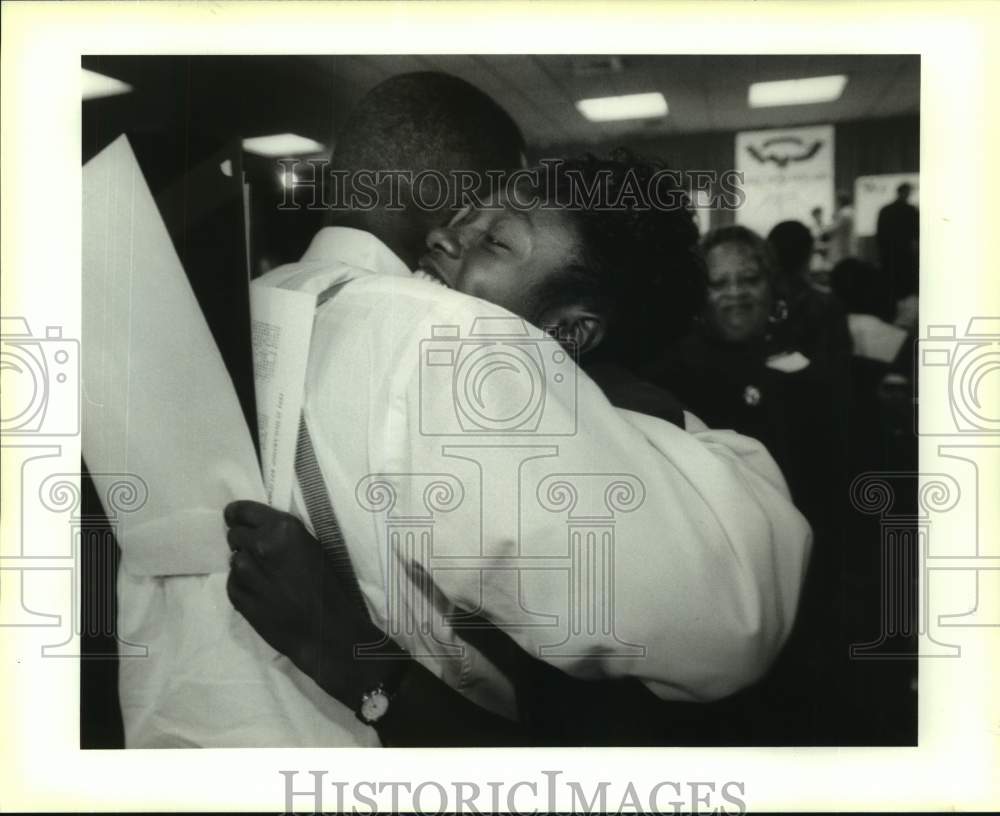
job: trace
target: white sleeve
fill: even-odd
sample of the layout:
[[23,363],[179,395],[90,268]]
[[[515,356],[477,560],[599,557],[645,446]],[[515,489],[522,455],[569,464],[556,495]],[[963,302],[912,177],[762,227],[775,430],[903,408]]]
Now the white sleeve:
[[[412,343],[424,342],[417,371],[395,382],[406,397],[408,434],[395,459],[413,472],[448,474],[462,491],[462,507],[437,515],[434,525],[433,585],[452,602],[490,618],[530,652],[570,673],[590,677],[636,676],[663,698],[708,700],[725,696],[758,679],[773,661],[793,623],[811,540],[809,525],[791,502],[779,470],[761,444],[731,432],[703,431],[693,434],[661,420],[613,407],[594,383],[560,357],[556,343],[532,327],[523,335],[499,336],[494,330],[511,315],[496,307],[450,302],[428,313]],[[453,327],[432,343],[432,325]]]
[[[684,470],[698,482],[702,508],[686,508],[693,513],[713,513],[719,521],[717,545],[728,544],[729,568],[723,578],[734,601],[738,601],[748,613],[742,624],[735,617],[731,622],[733,657],[729,682],[723,680],[720,697],[756,680],[770,665],[788,636],[796,614],[800,592],[812,546],[812,532],[805,518],[794,506],[782,473],[762,442],[729,430],[712,430],[697,420],[687,434],[701,449],[699,458],[715,459],[714,476],[706,480],[697,472],[698,464],[692,459]],[[672,443],[663,432],[671,426],[657,419],[632,412],[623,412],[667,457],[671,456],[667,447]],[[726,548],[719,549],[720,557],[726,559]]]
[[[615,408],[549,337],[489,303],[413,283],[358,281],[339,294],[318,321],[326,341],[312,380],[327,384],[310,395],[311,419],[325,427],[316,444],[361,584],[375,615],[419,615],[418,604],[432,605],[438,615],[452,604],[481,614],[509,633],[525,650],[578,677],[637,677],[662,698],[703,701],[728,695],[759,678],[773,660],[792,626],[810,546],[810,528],[793,506],[779,471],[760,444],[726,431],[689,432],[661,420]],[[408,577],[427,572],[431,582],[423,601],[392,571],[397,560]],[[402,633],[410,625],[402,619],[394,628]]]

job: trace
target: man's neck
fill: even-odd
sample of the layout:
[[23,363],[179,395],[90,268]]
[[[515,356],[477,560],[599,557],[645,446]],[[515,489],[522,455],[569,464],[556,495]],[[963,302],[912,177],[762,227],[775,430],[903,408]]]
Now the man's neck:
[[350,227],[369,233],[379,240],[412,270],[416,267],[418,258],[412,248],[412,243],[401,228],[400,220],[384,212],[374,210],[372,211],[354,211],[343,213],[336,213],[329,221],[330,226]]

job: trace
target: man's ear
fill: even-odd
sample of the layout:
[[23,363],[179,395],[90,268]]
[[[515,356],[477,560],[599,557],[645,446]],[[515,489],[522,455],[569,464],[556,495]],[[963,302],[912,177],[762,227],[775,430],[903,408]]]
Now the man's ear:
[[560,341],[569,340],[574,344],[577,354],[581,358],[596,348],[603,341],[606,330],[606,318],[594,310],[579,304],[568,304],[549,309],[543,316],[541,324]]

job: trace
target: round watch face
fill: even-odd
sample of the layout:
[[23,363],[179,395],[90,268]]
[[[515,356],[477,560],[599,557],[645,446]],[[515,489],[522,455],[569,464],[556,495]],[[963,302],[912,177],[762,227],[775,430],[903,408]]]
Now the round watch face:
[[385,714],[389,707],[389,699],[385,693],[379,689],[369,694],[362,701],[360,713],[362,717],[365,721],[370,723],[378,720]]

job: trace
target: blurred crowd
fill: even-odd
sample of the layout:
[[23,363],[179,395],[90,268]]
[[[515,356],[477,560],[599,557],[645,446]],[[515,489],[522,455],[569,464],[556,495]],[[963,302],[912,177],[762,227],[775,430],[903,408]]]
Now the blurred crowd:
[[896,200],[881,210],[878,221],[878,264],[858,258],[850,198],[842,194],[834,221],[825,225],[814,209],[814,224],[784,220],[763,236],[741,226],[722,226],[701,239],[709,292],[706,306],[691,332],[642,369],[643,377],[671,391],[685,406],[712,427],[730,428],[763,441],[783,470],[795,501],[814,527],[814,551],[797,625],[785,653],[767,681],[722,712],[731,731],[733,715],[744,718],[747,732],[766,732],[773,741],[806,741],[823,732],[841,744],[852,743],[852,730],[881,717],[890,733],[906,718],[901,712],[915,703],[915,666],[909,663],[877,672],[863,662],[849,659],[849,647],[878,638],[881,596],[878,522],[849,505],[849,485],[860,473],[915,470],[917,461],[913,351],[917,321],[918,261],[918,213],[906,184],[899,186]]

